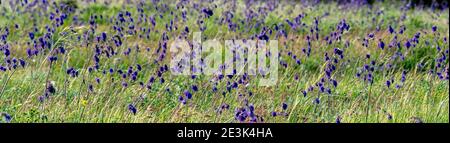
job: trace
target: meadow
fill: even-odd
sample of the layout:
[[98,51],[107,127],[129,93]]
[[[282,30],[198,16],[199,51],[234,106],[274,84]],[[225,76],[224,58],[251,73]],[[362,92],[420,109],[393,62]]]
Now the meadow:
[[[82,0],[78,1],[64,0],[1,0],[0,12],[0,123],[45,123],[49,122],[104,123],[166,122],[211,123],[449,123],[449,11],[447,1],[427,5],[405,1],[377,1],[370,3],[363,1],[343,1],[325,2],[313,1],[205,0],[170,0],[166,1],[110,0]],[[278,40],[279,63],[277,84],[272,86],[258,86],[258,79],[263,75],[191,75],[185,76],[172,74],[170,64],[173,54],[169,49],[172,42],[177,39],[193,40],[193,32],[202,32],[202,39],[216,39],[222,42],[229,39]]]

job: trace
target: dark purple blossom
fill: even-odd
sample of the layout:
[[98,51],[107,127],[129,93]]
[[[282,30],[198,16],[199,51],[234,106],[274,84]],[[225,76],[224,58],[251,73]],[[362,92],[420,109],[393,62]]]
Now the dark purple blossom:
[[137,109],[136,108],[133,104],[129,104],[128,106],[128,110],[134,115],[137,113]]
[[282,104],[282,109],[285,110],[287,109],[288,105],[285,103]]
[[437,26],[432,26],[432,31],[435,32],[437,31]]
[[191,99],[192,98],[192,94],[187,90],[186,91],[185,89],[184,94],[187,99]]
[[2,113],[3,117],[5,122],[7,123],[11,122],[12,119],[11,115],[10,115],[6,113]]
[[271,116],[274,117],[278,116],[277,115],[277,112],[273,111],[272,113],[271,111]]
[[196,91],[197,93],[198,89],[197,85],[192,85],[192,89],[195,93]]

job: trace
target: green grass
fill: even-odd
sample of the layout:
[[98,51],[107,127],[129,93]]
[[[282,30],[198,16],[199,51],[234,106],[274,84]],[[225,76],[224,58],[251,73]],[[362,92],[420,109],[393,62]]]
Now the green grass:
[[[91,14],[103,15],[105,20],[97,20],[96,36],[105,31],[112,32],[113,23],[109,23],[109,18],[121,12],[130,11],[137,22],[137,10],[133,6],[116,4],[105,6],[100,4],[80,5],[77,13],[71,14],[63,26],[56,29],[58,34],[53,35],[54,48],[65,45],[69,53],[58,57],[58,61],[50,67],[44,54],[27,60],[27,67],[0,73],[0,89],[4,89],[0,96],[0,113],[4,112],[12,115],[12,122],[190,122],[238,122],[234,117],[235,109],[245,106],[244,98],[255,107],[255,114],[264,118],[265,122],[318,122],[331,123],[340,117],[342,122],[357,123],[363,122],[378,123],[394,123],[411,122],[412,117],[417,117],[427,123],[434,122],[449,123],[449,81],[440,79],[427,71],[436,65],[435,60],[440,54],[432,45],[439,44],[443,50],[449,47],[440,40],[434,41],[435,36],[431,31],[432,24],[438,26],[440,37],[448,36],[448,9],[441,12],[439,16],[427,9],[417,9],[402,11],[397,8],[398,4],[382,3],[373,6],[382,8],[384,14],[376,16],[376,8],[342,9],[335,3],[304,7],[291,5],[284,3],[265,18],[261,16],[254,19],[252,23],[244,24],[239,23],[244,17],[243,1],[238,1],[238,9],[232,21],[243,27],[235,32],[229,31],[226,24],[222,25],[216,24],[230,4],[221,5],[214,11],[214,15],[204,21],[207,29],[202,33],[202,37],[215,37],[219,32],[220,41],[236,37],[245,38],[259,33],[263,26],[270,26],[284,22],[289,39],[279,38],[279,49],[282,54],[281,59],[289,63],[289,69],[279,68],[278,85],[269,87],[258,87],[256,77],[252,77],[247,87],[243,85],[222,96],[222,91],[226,91],[227,80],[218,82],[218,92],[212,92],[212,76],[200,75],[195,80],[187,76],[176,76],[164,72],[165,83],[160,84],[158,78],[150,90],[140,87],[138,81],[146,83],[151,76],[156,76],[159,65],[152,62],[160,56],[154,52],[157,48],[166,24],[173,18],[169,10],[159,13],[149,2],[145,8],[147,16],[154,16],[157,22],[156,27],[152,30],[150,39],[139,39],[136,35],[122,39],[124,45],[115,49],[119,54],[111,58],[101,57],[100,66],[102,70],[88,73],[86,68],[93,65],[92,52],[95,47],[92,43],[87,48],[84,40],[79,41],[74,39],[89,29],[88,21]],[[4,11],[7,16],[0,18],[0,27],[9,27],[11,33],[7,40],[11,47],[13,57],[26,57],[25,48],[30,48],[28,34],[33,28],[32,24],[27,24],[30,16],[39,29],[36,38],[46,32],[44,26],[50,22],[47,18],[39,18],[36,14],[30,13],[17,14],[8,9]],[[283,21],[287,18],[291,20],[300,13],[308,13],[302,21],[310,26],[315,18],[327,12],[331,15],[320,19],[320,37],[327,36],[341,20],[345,19],[351,26],[350,31],[344,33],[342,41],[328,45],[322,41],[312,41],[311,57],[307,57],[301,50],[307,46],[305,38],[309,32],[309,28],[294,31]],[[313,85],[323,77],[324,55],[327,51],[330,55],[335,47],[343,48],[345,57],[331,76],[339,82],[330,95],[324,93],[312,92],[304,98],[302,91]],[[379,50],[376,40],[380,38],[388,45],[392,37],[385,31],[390,24],[397,30],[402,25],[407,27],[406,32],[398,37],[402,42],[413,37],[417,31],[425,31],[429,34],[422,33],[420,44],[412,50],[401,49],[406,60],[390,59],[395,53],[395,49]],[[371,63],[364,58],[369,52],[373,59],[377,59],[377,65],[393,64],[395,68],[374,73],[374,83],[370,85],[355,76],[359,68]],[[196,21],[200,13],[188,10],[188,20],[175,22],[178,29],[167,33],[172,40],[188,25],[191,31],[200,31]],[[110,75],[107,69],[117,67],[125,71],[136,64],[142,65],[143,69],[139,74],[136,81],[124,80],[117,73]],[[193,93],[193,98],[185,105],[179,103],[178,98],[184,90],[189,89],[192,84],[198,85],[200,90]],[[39,103],[38,97],[44,95],[46,79],[55,83],[56,93]],[[369,48],[361,46],[363,37],[372,32],[376,33],[378,38],[370,41]],[[73,67],[79,70],[80,75],[76,79],[65,74],[68,67]],[[291,50],[303,63],[299,66],[286,54]],[[127,106],[139,100],[135,106],[138,110],[135,116],[129,112]],[[230,104],[230,109],[219,114],[215,111],[224,103]],[[74,15],[87,25],[71,25]],[[288,116],[271,117],[272,111],[289,113]],[[378,23],[382,22],[380,32],[376,32],[376,24],[371,23],[373,17]],[[405,83],[400,83],[403,69],[408,71]],[[77,28],[76,32],[64,35],[60,34],[72,27]],[[385,81],[395,78],[395,82],[390,88],[386,87]],[[129,56],[125,56],[121,53],[127,48],[133,49]],[[23,30],[15,30],[12,20],[18,23]],[[281,106],[284,101],[288,104],[288,109],[284,112]],[[425,63],[425,71],[417,67],[418,63]],[[128,88],[121,87],[121,81],[128,81]],[[244,29],[259,22],[261,27]],[[140,23],[135,26],[151,27],[149,23]],[[88,84],[93,84],[94,92],[88,91]],[[113,40],[99,45],[114,45]],[[344,48],[344,41],[349,41],[349,48]],[[314,104],[315,97],[320,99],[320,104]],[[134,50],[137,44],[140,48],[140,54]],[[169,9],[175,10],[174,3],[170,3]],[[404,20],[399,20],[404,13],[408,17]],[[101,84],[95,83],[95,78],[100,78]],[[424,45],[425,39],[430,41],[430,45]],[[450,66],[446,58],[444,67]],[[170,56],[163,62],[168,65]],[[402,88],[396,89],[395,84],[400,84]],[[299,79],[294,81],[294,75],[299,75]],[[151,48],[150,52],[144,51],[147,47]],[[108,74],[102,74],[103,68]],[[388,119],[388,115],[392,115],[392,119]],[[191,33],[187,39],[192,39]],[[228,81],[238,81],[234,78]],[[170,87],[170,92],[165,91]],[[3,62],[3,54],[0,58]]]

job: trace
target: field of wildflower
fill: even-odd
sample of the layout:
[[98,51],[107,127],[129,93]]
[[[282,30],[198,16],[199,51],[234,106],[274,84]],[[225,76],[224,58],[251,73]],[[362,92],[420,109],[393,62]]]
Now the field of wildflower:
[[[132,123],[136,122],[239,123],[258,123],[262,122],[279,123],[449,123],[449,13],[448,2],[416,3],[408,0],[390,1],[345,1],[323,2],[311,0],[287,1],[270,0],[266,1],[253,0],[69,0],[0,0],[0,123],[93,122]],[[219,64],[220,70],[230,70],[234,72],[211,75],[201,74],[177,75],[171,71],[178,68],[170,66],[175,56],[170,45],[179,38],[189,42],[184,47],[193,48],[194,32],[200,32],[202,41],[214,39],[223,44],[227,40],[278,41],[278,54],[277,65],[275,84],[268,86],[259,86],[259,79],[269,75],[251,74],[244,70],[237,71],[233,66]],[[248,64],[247,56],[252,54],[244,49],[244,55],[237,55],[233,58],[245,59],[243,64]],[[205,53],[199,54],[202,61],[191,65],[203,65]],[[223,47],[211,47],[211,51],[223,51]],[[265,53],[266,57],[274,53]]]

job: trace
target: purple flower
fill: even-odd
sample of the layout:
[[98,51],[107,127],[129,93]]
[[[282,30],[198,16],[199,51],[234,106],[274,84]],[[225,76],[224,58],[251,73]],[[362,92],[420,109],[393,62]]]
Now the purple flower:
[[391,24],[389,27],[389,31],[391,34],[395,32],[396,31],[392,28]]
[[385,44],[380,38],[379,41],[378,47],[382,49],[384,49],[385,45]]
[[209,17],[213,15],[213,11],[209,9],[205,8],[201,11],[205,13],[207,17]]
[[317,104],[320,104],[320,99],[318,98],[316,98],[314,102]]
[[49,93],[54,94],[56,91],[55,86],[54,88],[53,83],[52,85],[51,83],[47,85],[46,91]]
[[189,29],[187,25],[185,28],[185,32],[188,33],[189,33]]
[[371,32],[368,36],[369,38],[373,38],[374,36],[373,32],[372,34]]
[[5,113],[2,113],[5,121],[6,122],[8,123],[11,122],[12,118],[9,114]]
[[127,87],[128,86],[127,82],[123,81],[122,84],[123,87]]
[[90,92],[93,92],[94,88],[93,90],[93,86],[94,85],[90,84],[89,83],[88,88]]
[[331,80],[334,87],[337,87],[338,84],[336,80]]
[[19,62],[22,67],[25,67],[26,63],[23,59],[19,59]]
[[437,26],[433,25],[435,26],[432,26],[432,31],[435,32],[437,31]]
[[218,90],[216,86],[213,86],[212,91],[215,92]]
[[6,48],[5,50],[4,48],[4,54],[7,58],[10,54],[10,50]]
[[30,32],[29,35],[30,39],[33,40],[34,40],[35,36],[33,32]]
[[405,46],[408,48],[412,47],[411,46],[411,44],[409,40],[405,42]]
[[342,55],[343,51],[338,48],[335,48],[334,50],[335,54],[340,55]]
[[136,107],[132,104],[129,104],[128,106],[128,110],[135,115],[137,111]]
[[107,37],[106,33],[104,32],[103,31],[102,36],[103,41],[106,41]]
[[43,103],[45,99],[45,96],[42,96],[42,95],[38,97],[38,101],[41,103]]
[[285,110],[287,109],[288,105],[285,103],[282,104],[282,109]]
[[193,91],[196,92],[198,91],[198,87],[195,85],[193,85],[192,88]]
[[184,100],[183,96],[179,96],[178,100],[179,98],[179,102],[184,103],[182,104],[186,104],[186,100]]
[[402,74],[401,81],[402,83],[406,81],[406,71],[403,71]]
[[302,92],[305,98],[307,96],[307,92],[308,91],[304,90]]
[[273,111],[272,113],[271,111],[271,116],[274,117],[278,116],[277,115],[277,112]]
[[152,83],[155,81],[155,77],[151,76],[148,82],[149,83],[151,84]]
[[141,71],[142,69],[141,65],[137,64],[136,67],[138,71]]
[[65,53],[65,51],[64,47],[59,47],[59,52],[63,54]]
[[57,57],[55,56],[50,56],[49,59],[50,62],[52,63],[57,60]]
[[192,94],[187,90],[186,91],[185,89],[184,94],[187,99],[191,99],[192,98]]
[[33,56],[34,53],[33,52],[29,47],[26,51],[28,56],[29,57]]

